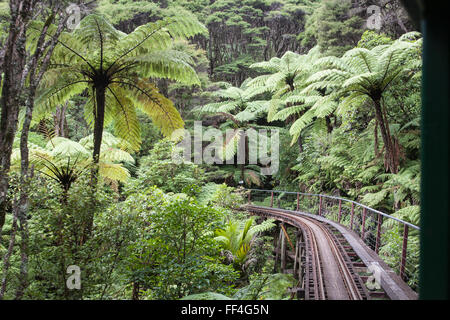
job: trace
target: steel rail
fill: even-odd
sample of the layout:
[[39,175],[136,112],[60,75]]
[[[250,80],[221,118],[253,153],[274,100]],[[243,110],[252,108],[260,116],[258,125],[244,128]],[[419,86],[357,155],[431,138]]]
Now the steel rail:
[[347,199],[334,196],[327,195],[321,194],[317,194],[297,192],[277,190],[250,189],[244,189],[250,191],[256,191],[270,193],[277,193],[292,194],[306,196],[311,196],[327,198],[337,200],[344,201],[350,203],[352,203],[358,206],[366,209],[372,212],[379,214],[384,217],[394,220],[410,227],[417,230],[420,230],[420,227],[400,219],[393,217],[390,215],[382,212],[378,210],[372,208],[365,205],[352,200]]
[[343,281],[347,289],[347,293],[349,294],[349,298],[353,300],[362,300],[362,297],[353,279],[351,272],[348,268],[343,257],[338,248],[337,245],[330,235],[328,229],[325,228],[322,223],[315,221],[312,219],[304,218],[307,220],[309,220],[322,229],[332,250],[335,259],[338,263],[338,267]]
[[[313,277],[316,281],[314,285],[315,298],[319,300],[324,300],[330,294],[327,294],[322,266],[322,261],[318,244],[316,232],[312,228],[306,221],[318,227],[324,234],[326,238],[325,240],[330,248],[337,266],[342,282],[346,289],[348,298],[351,300],[362,300],[363,298],[355,282],[352,271],[348,267],[341,251],[340,251],[335,239],[331,235],[329,229],[324,226],[323,223],[311,218],[300,216],[293,213],[282,212],[274,208],[266,208],[254,206],[253,207],[272,216],[292,219],[298,224],[297,227],[308,233],[308,236],[304,238],[310,240],[309,246],[313,260],[310,262],[313,270]],[[247,206],[251,208],[253,206]]]
[[318,300],[326,300],[326,293],[324,281],[323,276],[322,266],[319,249],[315,235],[312,229],[309,226],[305,225],[303,226],[308,230],[309,236],[310,242],[311,240],[310,248],[312,252],[313,261],[311,261],[315,277],[314,277],[317,281],[315,285],[317,293],[316,297],[318,297]]

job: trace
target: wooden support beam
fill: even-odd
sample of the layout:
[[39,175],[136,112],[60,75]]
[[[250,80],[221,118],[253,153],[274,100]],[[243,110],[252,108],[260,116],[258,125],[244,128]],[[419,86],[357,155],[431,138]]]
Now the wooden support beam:
[[277,273],[277,269],[279,258],[281,243],[281,239],[283,235],[283,234],[282,230],[280,230],[278,238],[278,241],[275,242],[275,254],[274,269],[274,273]]
[[281,266],[281,273],[284,273],[286,268],[286,240],[285,231],[283,225],[283,224],[281,225],[282,231],[280,231],[281,237],[281,246],[280,250]]
[[290,245],[290,246],[293,251],[295,250],[293,245],[287,232],[283,224],[281,224],[281,228]]
[[299,252],[299,236],[297,235],[295,250],[294,255],[295,255],[294,264],[294,276],[297,272],[297,268],[298,270],[297,266],[299,259],[298,260]]

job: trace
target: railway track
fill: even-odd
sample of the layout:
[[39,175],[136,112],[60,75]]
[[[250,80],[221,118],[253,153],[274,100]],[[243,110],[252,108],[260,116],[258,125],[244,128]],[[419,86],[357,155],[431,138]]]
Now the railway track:
[[323,223],[312,218],[301,216],[291,213],[273,208],[268,208],[253,206],[245,206],[253,212],[272,217],[295,226],[302,230],[304,236],[306,249],[304,271],[305,273],[303,287],[305,291],[305,298],[309,300],[364,300],[368,299],[367,293],[358,274],[354,270],[349,257],[346,253],[344,246],[333,233],[332,230]]

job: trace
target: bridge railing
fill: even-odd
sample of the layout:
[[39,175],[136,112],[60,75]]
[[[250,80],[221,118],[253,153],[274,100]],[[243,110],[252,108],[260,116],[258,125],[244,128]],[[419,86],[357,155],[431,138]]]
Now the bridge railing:
[[417,226],[354,201],[334,196],[272,190],[248,189],[248,202],[260,206],[273,207],[319,215],[330,220],[337,222],[358,234],[365,244],[378,254],[391,268],[397,272],[400,276],[413,290],[417,290],[419,263],[419,236],[420,228]]

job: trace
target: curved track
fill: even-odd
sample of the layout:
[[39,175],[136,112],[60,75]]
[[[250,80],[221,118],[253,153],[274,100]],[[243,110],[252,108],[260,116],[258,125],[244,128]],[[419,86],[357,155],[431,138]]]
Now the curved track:
[[305,290],[307,290],[307,298],[318,300],[359,300],[368,299],[358,280],[359,278],[355,273],[351,266],[349,259],[339,242],[328,227],[323,223],[312,218],[301,216],[272,208],[268,208],[252,206],[245,207],[252,211],[267,215],[296,226],[302,230],[306,241],[306,251]]

